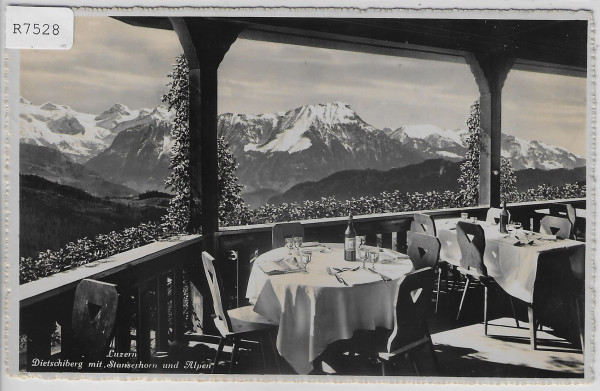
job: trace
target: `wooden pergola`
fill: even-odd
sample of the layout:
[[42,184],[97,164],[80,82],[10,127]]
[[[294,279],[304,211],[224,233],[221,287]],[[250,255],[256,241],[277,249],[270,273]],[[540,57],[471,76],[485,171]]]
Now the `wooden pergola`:
[[480,93],[481,124],[484,153],[480,156],[479,204],[493,206],[500,205],[501,123],[501,96],[504,83],[509,71],[513,69],[586,77],[587,73],[588,20],[420,19],[366,18],[248,18],[180,17],[161,18],[149,17],[118,17],[118,19],[132,25],[173,30],[177,33],[189,65],[190,105],[190,147],[191,193],[194,200],[201,200],[201,207],[192,208],[191,222],[194,227],[202,227],[205,250],[214,249],[214,233],[218,231],[217,150],[217,126],[218,68],[231,45],[239,38],[426,59],[467,63],[472,71]]

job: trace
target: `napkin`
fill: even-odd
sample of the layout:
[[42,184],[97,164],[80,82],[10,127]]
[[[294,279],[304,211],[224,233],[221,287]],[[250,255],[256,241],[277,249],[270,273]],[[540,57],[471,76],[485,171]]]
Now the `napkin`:
[[304,268],[298,260],[294,257],[287,257],[287,258],[272,260],[267,260],[260,263],[259,266],[264,273],[268,275],[272,275],[290,273],[304,271]]
[[398,252],[387,249],[381,249],[380,260],[380,262],[383,261],[389,262],[392,261],[405,259],[409,259],[409,256]]
[[370,283],[378,281],[382,281],[380,276],[372,272],[365,269],[360,269],[356,271],[346,272],[342,273],[341,275],[346,282],[351,286],[359,285],[364,284]]
[[322,245],[318,242],[304,242],[301,247],[316,247]]

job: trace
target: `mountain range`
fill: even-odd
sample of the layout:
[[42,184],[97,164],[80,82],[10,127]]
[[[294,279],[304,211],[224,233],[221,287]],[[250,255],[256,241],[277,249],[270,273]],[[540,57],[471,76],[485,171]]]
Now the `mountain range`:
[[[383,171],[369,169],[365,170],[349,170],[337,172],[316,182],[304,182],[294,186],[282,194],[274,195],[268,199],[268,203],[273,204],[319,200],[323,197],[332,196],[339,200],[369,196],[376,196],[384,191],[391,192],[398,190],[402,193],[425,192],[435,191],[440,192],[447,190],[456,192],[460,190],[458,179],[460,175],[460,166],[462,162],[453,162],[442,159],[429,159],[420,163]],[[568,183],[578,182],[585,183],[586,179],[586,171],[584,166],[570,169],[563,168],[547,170],[533,168],[515,172],[517,191],[524,191],[543,184],[559,186]]]
[[[239,165],[237,172],[239,180],[245,187],[243,194],[245,200],[253,206],[259,205],[299,184],[319,181],[338,172],[352,170],[366,170],[385,171],[419,163],[429,159],[443,159],[454,163],[465,158],[467,131],[460,129],[452,130],[440,129],[432,125],[408,125],[393,129],[379,129],[365,122],[348,104],[336,102],[302,106],[285,112],[256,115],[225,113],[218,117],[218,134],[226,140]],[[169,162],[173,142],[170,136],[170,122],[173,115],[164,107],[134,110],[117,103],[98,115],[79,113],[67,106],[48,103],[38,106],[21,99],[21,142],[56,150],[73,163],[80,164],[106,181],[140,192],[154,189],[164,191],[164,181],[169,173]],[[527,141],[502,133],[502,155],[510,159],[515,170],[564,168],[569,169],[585,165],[585,160],[562,148],[548,145],[538,141]],[[43,176],[49,174],[38,165],[27,172]]]

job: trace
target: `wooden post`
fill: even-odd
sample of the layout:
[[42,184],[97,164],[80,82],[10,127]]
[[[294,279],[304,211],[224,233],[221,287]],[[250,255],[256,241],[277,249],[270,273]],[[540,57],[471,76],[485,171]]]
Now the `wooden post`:
[[185,331],[184,307],[183,299],[184,295],[183,288],[184,290],[183,268],[177,266],[173,271],[172,291],[173,293],[173,326],[174,338],[176,345],[182,344]]
[[[203,18],[169,18],[183,48],[189,67],[189,118],[190,140],[190,189],[192,200],[190,222],[190,230],[195,231],[201,228],[203,239],[203,248],[212,255],[216,254],[215,234],[218,230],[218,211],[219,207],[218,190],[218,161],[217,128],[218,112],[217,108],[218,92],[218,68],[226,53],[244,27],[238,24]],[[197,293],[202,296],[208,292],[204,278],[196,273],[189,273],[191,285],[198,290],[190,289],[190,297]],[[212,324],[210,315],[214,312],[205,307],[203,313],[202,325]],[[206,306],[213,302],[209,300],[201,300]]]
[[136,344],[137,356],[140,361],[149,362],[151,358],[151,347],[150,334],[151,330],[150,313],[151,301],[149,297],[148,281],[140,281],[138,287],[138,320],[136,330],[136,335],[137,339]]
[[479,205],[487,205],[494,207],[500,207],[500,178],[501,156],[501,94],[504,83],[515,59],[511,57],[493,53],[481,54],[477,53],[466,57],[468,63],[477,83],[480,94],[480,121],[482,149],[480,156],[479,183]]
[[51,345],[52,335],[55,330],[56,323],[53,315],[52,310],[49,306],[35,305],[29,307],[25,310],[21,310],[20,321],[22,325],[21,327],[27,336],[27,371],[43,371],[43,367],[35,367],[32,365],[34,359],[45,360],[51,359]]
[[156,341],[156,348],[157,352],[167,352],[169,347],[168,334],[168,326],[169,322],[168,315],[168,304],[169,302],[167,289],[167,278],[168,274],[164,274],[157,276],[157,318]]

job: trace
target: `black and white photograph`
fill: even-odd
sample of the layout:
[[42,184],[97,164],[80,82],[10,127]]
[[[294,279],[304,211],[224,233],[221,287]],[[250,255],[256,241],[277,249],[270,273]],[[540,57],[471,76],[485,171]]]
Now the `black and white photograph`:
[[[31,377],[198,380],[274,379],[278,381],[463,383],[589,385],[594,379],[595,280],[595,133],[594,11],[581,7],[531,10],[524,1],[523,10],[407,9],[221,9],[73,9],[71,48],[7,48],[3,146],[5,169],[3,184],[3,252],[9,298],[7,302],[6,376]],[[6,25],[6,34],[27,35],[34,24],[25,20]],[[63,25],[48,23],[48,36],[64,34]]]

